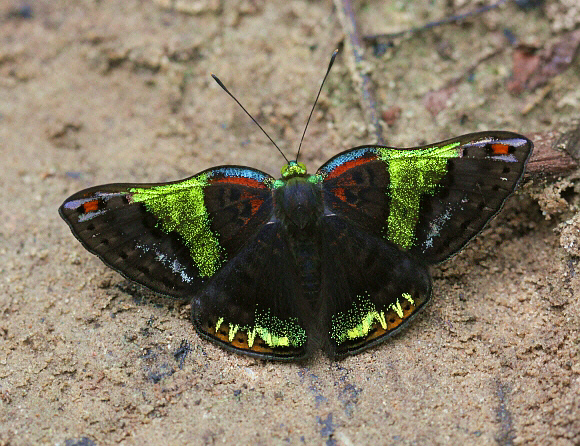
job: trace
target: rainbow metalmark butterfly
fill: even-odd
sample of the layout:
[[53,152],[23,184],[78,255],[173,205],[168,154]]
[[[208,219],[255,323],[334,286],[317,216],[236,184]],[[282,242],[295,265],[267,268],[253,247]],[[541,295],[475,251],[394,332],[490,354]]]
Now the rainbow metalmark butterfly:
[[164,295],[191,300],[193,322],[201,335],[233,351],[268,359],[297,360],[321,348],[333,359],[353,354],[381,342],[404,327],[431,297],[431,281],[428,267],[456,254],[496,215],[523,175],[533,144],[528,138],[505,130],[470,134],[422,147],[402,149],[371,145],[353,148],[330,159],[311,176],[303,164],[292,160],[283,167],[280,180],[250,167],[222,166],[209,169],[181,181],[154,184],[113,184],[93,187],[74,194],[58,210],[83,246],[125,277]]

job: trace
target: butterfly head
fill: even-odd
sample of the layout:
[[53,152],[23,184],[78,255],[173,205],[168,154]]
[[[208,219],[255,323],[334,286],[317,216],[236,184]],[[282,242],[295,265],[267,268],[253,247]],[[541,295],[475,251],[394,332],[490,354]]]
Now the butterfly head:
[[286,180],[292,177],[303,176],[307,174],[307,170],[305,165],[303,163],[295,161],[289,161],[281,170],[282,178]]

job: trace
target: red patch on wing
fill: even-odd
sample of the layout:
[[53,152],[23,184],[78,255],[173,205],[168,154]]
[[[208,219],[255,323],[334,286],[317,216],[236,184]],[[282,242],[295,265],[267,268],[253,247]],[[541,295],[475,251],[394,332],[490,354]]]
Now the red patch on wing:
[[356,181],[352,178],[352,175],[348,175],[338,180],[337,183],[340,187],[352,187],[357,186],[357,185]]
[[254,215],[262,205],[264,202],[264,200],[258,199],[252,199],[250,202],[252,209],[252,215]]
[[341,175],[348,170],[352,168],[366,163],[377,159],[376,155],[369,157],[361,157],[344,163],[338,166],[333,170],[329,173],[325,179],[330,179],[335,178]]
[[347,201],[344,188],[340,187],[342,188],[333,188],[332,191],[334,195],[342,201],[345,202]]
[[264,203],[264,199],[255,196],[255,195],[248,191],[244,190],[241,194],[241,200],[244,201],[249,201],[251,206],[251,211],[252,215],[254,215],[262,205]]
[[89,201],[82,204],[84,213],[88,213],[97,211],[99,207],[99,205],[98,200],[91,200],[93,201]]
[[492,152],[493,150],[494,155],[508,155],[509,145],[500,143],[493,143],[495,144],[491,144]]
[[211,184],[221,183],[230,184],[240,185],[249,187],[265,189],[269,187],[265,184],[255,179],[243,177],[227,177],[215,177],[210,179],[209,182]]

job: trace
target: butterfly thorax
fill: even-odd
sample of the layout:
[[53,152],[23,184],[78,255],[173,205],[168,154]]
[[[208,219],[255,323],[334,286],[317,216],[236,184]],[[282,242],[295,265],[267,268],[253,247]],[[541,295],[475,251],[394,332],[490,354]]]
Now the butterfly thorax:
[[302,175],[283,180],[279,180],[283,184],[274,190],[274,206],[276,217],[285,224],[290,232],[303,230],[309,226],[316,225],[323,213],[322,191],[321,186],[310,181],[310,175]]

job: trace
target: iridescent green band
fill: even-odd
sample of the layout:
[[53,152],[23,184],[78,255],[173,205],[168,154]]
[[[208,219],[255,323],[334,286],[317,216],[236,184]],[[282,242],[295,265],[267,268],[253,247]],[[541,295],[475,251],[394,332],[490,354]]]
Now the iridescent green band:
[[167,233],[174,231],[182,236],[199,271],[200,277],[211,277],[219,268],[223,262],[223,251],[215,234],[211,231],[209,216],[204,201],[204,188],[208,185],[207,174],[201,174],[185,181],[147,188],[131,188],[132,202],[142,202],[148,210],[159,219],[157,226]]

